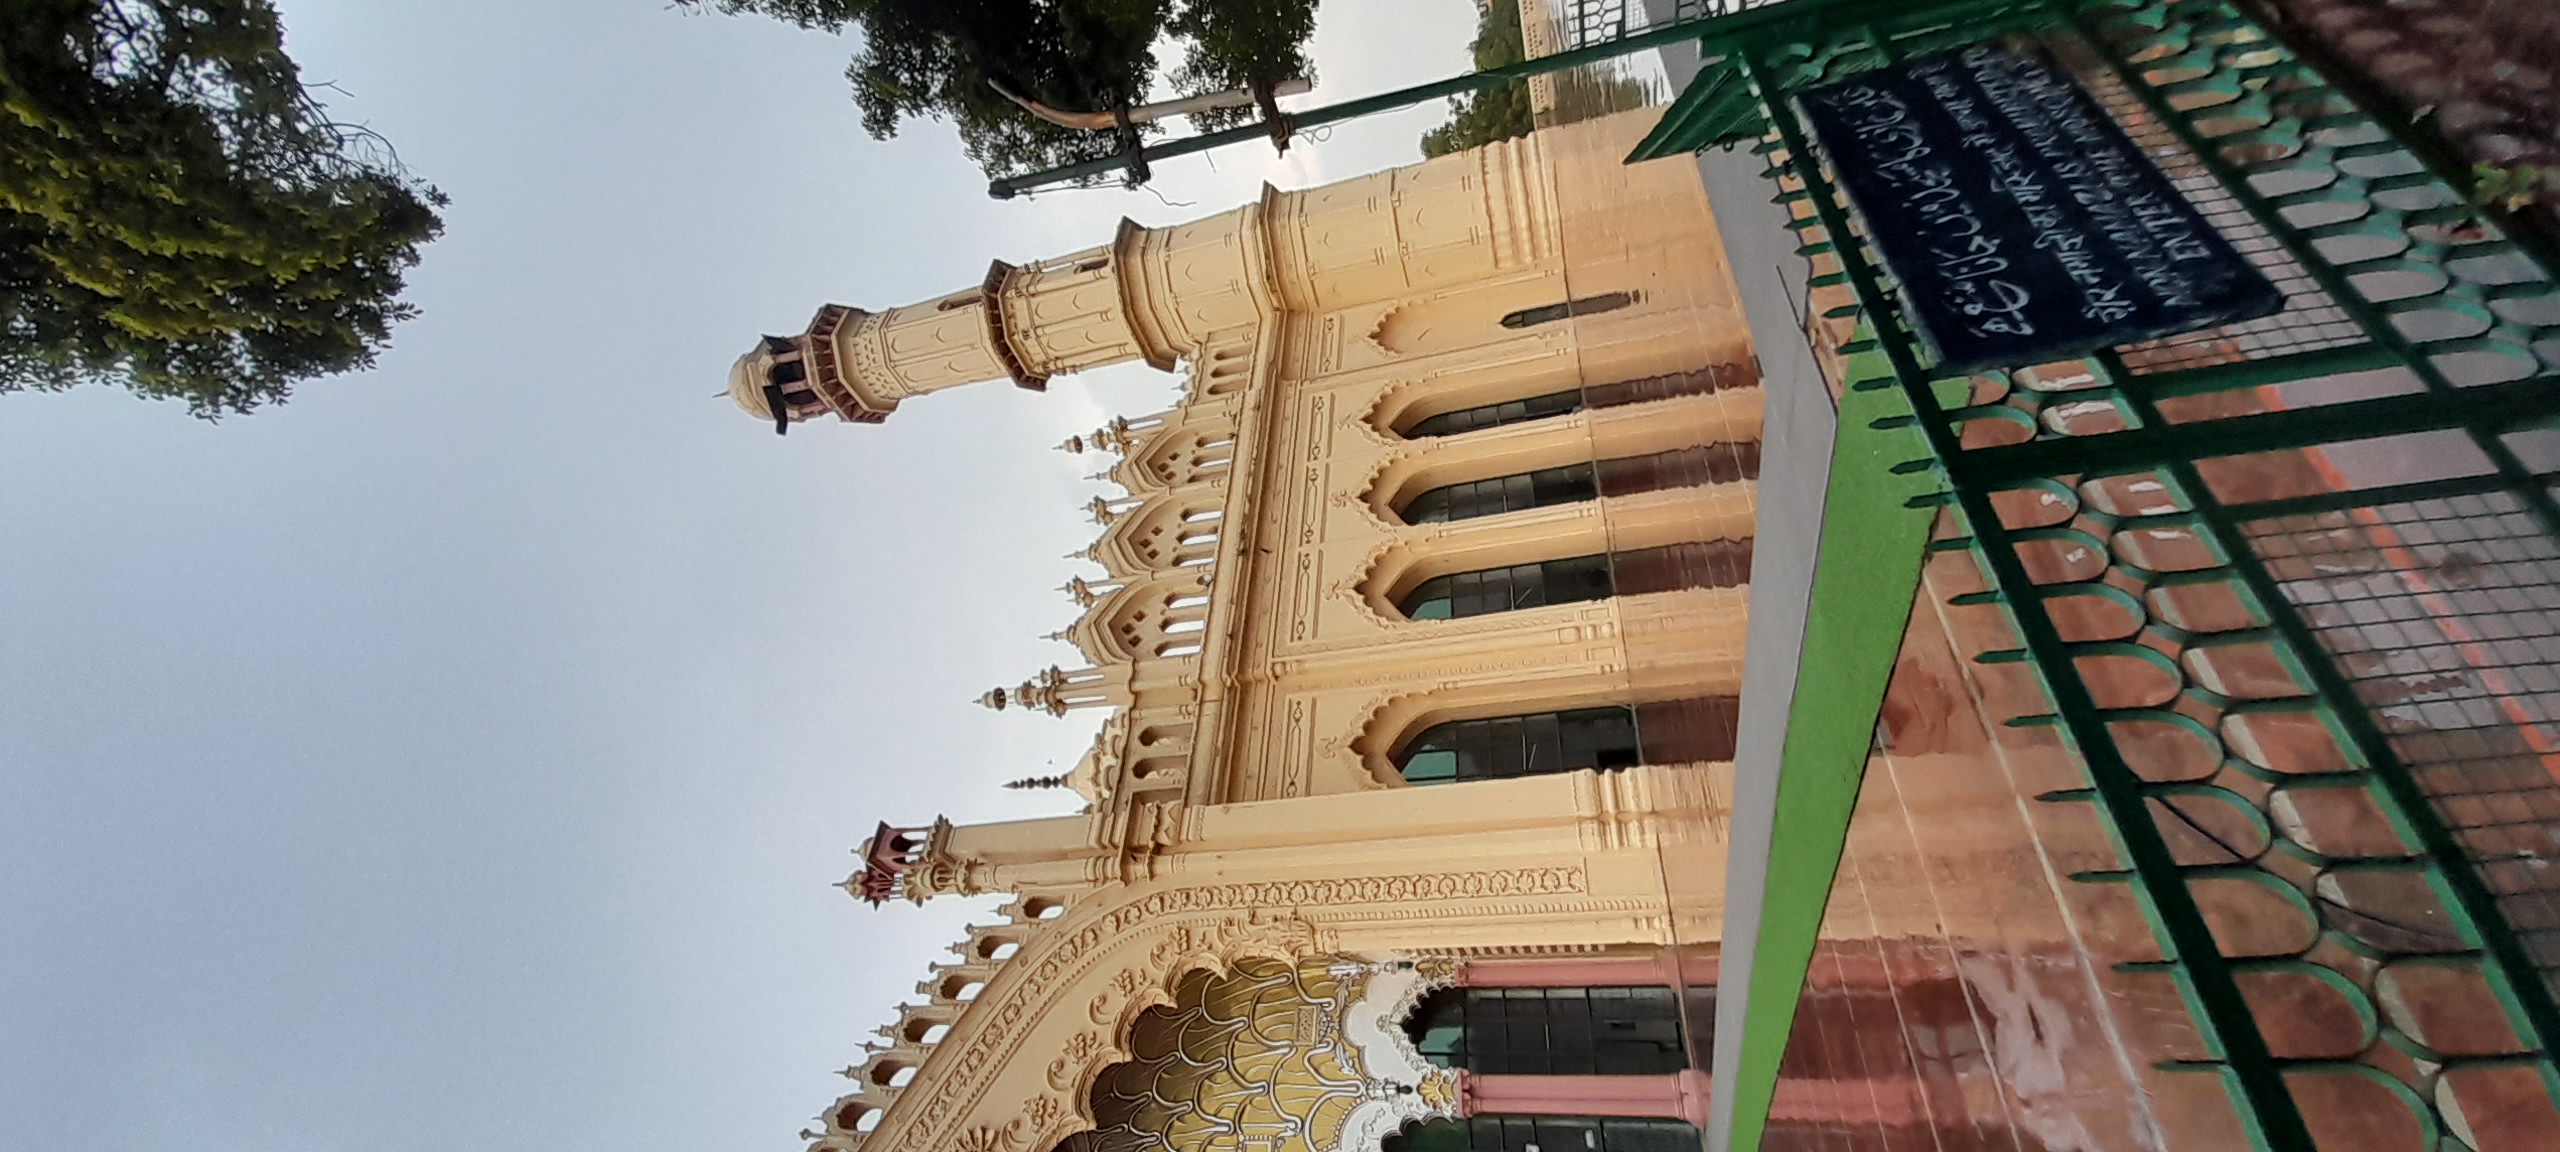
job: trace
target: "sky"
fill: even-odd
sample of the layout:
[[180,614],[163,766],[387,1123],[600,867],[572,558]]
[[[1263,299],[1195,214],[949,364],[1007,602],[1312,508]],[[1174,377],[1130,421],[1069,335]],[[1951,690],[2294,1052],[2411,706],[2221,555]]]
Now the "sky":
[[[782,439],[715,398],[728,363],[762,332],[797,332],[820,302],[889,307],[975,284],[992,257],[1021,263],[1106,241],[1120,216],[1162,225],[1242,204],[1264,180],[1296,188],[1410,161],[1439,104],[1341,127],[1280,159],[1260,145],[1160,165],[1154,191],[1093,190],[993,203],[947,129],[923,124],[886,143],[864,136],[841,74],[853,43],[756,20],[684,14],[656,0],[281,0],[291,52],[340,118],[372,126],[454,201],[408,296],[422,308],[373,372],[303,385],[291,404],[214,424],[108,389],[0,396],[0,1149],[226,1152],[636,1152],[797,1148],[794,1132],[846,1088],[839,1069],[991,900],[869,910],[834,888],[873,823],[1005,819],[1072,810],[1072,796],[996,785],[1071,767],[1099,719],[989,714],[971,699],[1075,653],[1040,637],[1074,618],[1057,586],[1079,571],[1093,467],[1051,447],[1111,415],[1163,408],[1173,378],[1135,365],[1057,381],[1044,396],[993,383],[911,401],[884,426],[809,425]],[[1464,71],[1472,0],[1330,0],[1318,23],[1319,103]]]

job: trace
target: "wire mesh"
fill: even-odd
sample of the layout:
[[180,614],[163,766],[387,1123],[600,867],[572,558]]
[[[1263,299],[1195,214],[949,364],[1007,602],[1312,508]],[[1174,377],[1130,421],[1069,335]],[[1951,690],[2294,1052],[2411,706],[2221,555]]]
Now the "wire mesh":
[[2560,739],[2560,547],[2511,492],[2495,492],[2247,522],[2241,527],[2252,548],[2466,851],[2473,867],[2548,987],[2560,995]]

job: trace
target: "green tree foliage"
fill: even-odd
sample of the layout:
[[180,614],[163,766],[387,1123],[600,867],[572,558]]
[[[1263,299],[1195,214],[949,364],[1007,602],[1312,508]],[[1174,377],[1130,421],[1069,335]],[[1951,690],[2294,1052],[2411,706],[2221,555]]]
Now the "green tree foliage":
[[[1452,100],[1453,114],[1451,122],[1426,132],[1420,141],[1425,157],[1440,156],[1527,134],[1534,128],[1529,88],[1525,81],[1519,80],[1482,90]],[[1485,6],[1478,33],[1471,46],[1477,71],[1519,63],[1526,57],[1518,4],[1512,0],[1494,0]]]
[[376,136],[329,121],[282,50],[280,24],[269,0],[8,0],[0,28],[0,391],[114,383],[149,397],[183,399],[194,415],[211,419],[283,400],[297,381],[369,366],[412,307],[396,299],[421,247],[440,232],[441,194],[408,178]]
[[1315,0],[677,0],[685,6],[763,15],[816,31],[860,30],[861,46],[847,71],[867,132],[884,140],[910,119],[943,118],[955,124],[968,157],[990,176],[1014,175],[1110,155],[1120,146],[1110,133],[1061,128],[1030,115],[1006,99],[995,87],[1068,111],[1101,111],[1146,102],[1157,72],[1154,45],[1167,37],[1181,44],[1185,55],[1169,82],[1184,95],[1312,75],[1302,47],[1313,31]]
[[[1189,3],[1168,26],[1173,36],[1185,43],[1184,59],[1171,78],[1174,89],[1186,95],[1240,89],[1291,78],[1314,78],[1313,68],[1302,49],[1314,32],[1315,0],[1223,0]],[[1222,109],[1192,117],[1203,127],[1214,128],[1248,121],[1259,115],[1257,108]]]

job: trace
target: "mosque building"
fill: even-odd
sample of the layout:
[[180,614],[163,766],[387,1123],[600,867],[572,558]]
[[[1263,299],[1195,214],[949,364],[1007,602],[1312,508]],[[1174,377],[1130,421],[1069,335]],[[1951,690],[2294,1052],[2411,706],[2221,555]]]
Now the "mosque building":
[[1086,802],[1078,815],[983,825],[880,826],[847,890],[868,902],[1001,892],[1016,899],[926,977],[810,1135],[815,1152],[1044,1152],[1056,1148],[1336,1152],[1477,1138],[1643,1152],[1693,1146],[1706,1101],[1700,1041],[1712,1028],[1722,816],[1735,737],[1759,453],[1756,369],[1696,169],[1618,162],[1651,122],[1643,113],[1591,121],[1302,192],[1268,189],[1258,202],[1171,229],[1124,224],[1106,245],[1032,264],[994,263],[981,285],[882,313],[828,304],[798,336],[767,339],[733,369],[731,396],[758,420],[875,423],[943,388],[1001,382],[1036,390],[1074,372],[1135,359],[1184,374],[1171,411],[1118,420],[1063,447],[1111,456],[1121,497],[1094,501],[1096,578],[1072,582],[1083,667],[1044,669],[981,700],[994,709],[1106,712],[1099,739],[1063,782]]
[[[922,979],[803,1135],[810,1152],[1823,1152],[1835,1150],[2509,1152],[2560,1146],[2560,526],[2560,251],[2508,226],[2332,60],[2239,0],[1787,0],[1704,18],[1679,98],[1250,204],[1032,264],[993,263],[980,284],[879,313],[834,303],[738,360],[727,391],[757,421],[874,423],[959,385],[1024,387],[1132,360],[1180,375],[1179,402],[1067,441],[1111,461],[1067,640],[1082,658],[985,693],[989,708],[1100,715],[1098,739],[1060,784],[1083,802],[1077,814],[972,826],[898,813],[861,843],[847,893],[872,905],[956,895],[1011,897]],[[2127,322],[2131,291],[2177,315]]]

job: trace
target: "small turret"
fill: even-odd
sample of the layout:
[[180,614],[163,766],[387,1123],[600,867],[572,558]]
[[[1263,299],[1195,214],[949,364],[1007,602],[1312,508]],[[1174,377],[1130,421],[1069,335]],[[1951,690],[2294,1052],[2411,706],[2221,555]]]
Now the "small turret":
[[939,817],[932,826],[919,828],[897,828],[882,821],[874,834],[856,851],[863,863],[863,867],[836,886],[876,907],[895,897],[915,895],[909,891],[908,876],[924,864],[936,843],[950,835],[951,824]]
[[871,319],[867,313],[833,304],[822,307],[801,335],[767,336],[732,365],[726,393],[740,409],[761,420],[773,421],[777,434],[786,433],[791,423],[804,422],[831,412],[844,422],[881,423],[897,401],[849,386],[842,371],[836,336],[848,325]]

